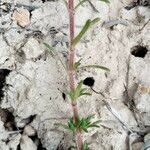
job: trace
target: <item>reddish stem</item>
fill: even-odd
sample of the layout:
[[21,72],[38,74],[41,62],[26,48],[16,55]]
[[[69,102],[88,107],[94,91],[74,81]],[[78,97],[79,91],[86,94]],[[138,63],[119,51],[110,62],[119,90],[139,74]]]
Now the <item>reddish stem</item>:
[[[68,0],[68,2],[69,8],[68,6],[69,14],[69,18],[70,34],[70,46],[69,59],[68,66],[69,78],[70,90],[73,91],[75,90],[75,75],[76,73],[74,69],[75,57],[75,49],[76,48],[72,47],[72,43],[74,38],[74,31],[75,27],[74,22],[74,0]],[[72,104],[71,102],[73,113],[73,117],[76,124],[78,124],[78,119],[79,117],[77,104],[76,100],[72,99]],[[76,140],[77,150],[82,150],[83,147],[83,143],[81,131],[78,129],[76,132]]]

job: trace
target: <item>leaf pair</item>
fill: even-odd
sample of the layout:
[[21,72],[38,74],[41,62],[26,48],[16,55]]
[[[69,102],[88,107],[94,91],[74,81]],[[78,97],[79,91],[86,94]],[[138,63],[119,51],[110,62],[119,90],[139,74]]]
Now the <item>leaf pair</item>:
[[86,88],[82,88],[83,84],[83,81],[80,81],[77,86],[75,90],[74,91],[70,91],[68,94],[71,100],[74,101],[78,99],[80,97],[84,95],[86,95],[90,96],[91,94],[92,93],[88,93]]

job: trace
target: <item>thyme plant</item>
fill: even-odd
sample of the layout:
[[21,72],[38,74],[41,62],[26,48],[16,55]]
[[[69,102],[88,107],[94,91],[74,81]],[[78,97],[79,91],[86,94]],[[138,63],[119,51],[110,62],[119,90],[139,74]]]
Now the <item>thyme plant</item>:
[[[88,128],[99,127],[99,121],[97,121],[93,122],[92,120],[94,117],[94,115],[90,115],[85,118],[83,118],[79,115],[78,110],[77,103],[81,96],[89,96],[92,94],[88,92],[87,88],[83,88],[83,84],[87,85],[85,80],[84,82],[83,80],[78,83],[76,83],[76,81],[75,77],[78,71],[83,68],[97,68],[102,69],[106,71],[109,71],[109,69],[105,67],[97,65],[92,65],[84,66],[81,64],[81,60],[80,60],[76,62],[75,59],[75,55],[76,51],[75,46],[79,43],[81,39],[90,28],[100,20],[100,18],[96,18],[92,20],[88,19],[83,27],[79,33],[75,37],[75,24],[74,17],[75,13],[80,6],[89,1],[90,0],[79,0],[79,2],[75,7],[74,2],[74,0],[64,0],[65,3],[67,7],[69,16],[69,34],[70,32],[69,38],[70,36],[68,55],[68,61],[66,67],[60,58],[59,59],[67,71],[69,87],[69,91],[67,93],[70,99],[73,113],[73,116],[71,117],[70,118],[66,124],[58,124],[61,126],[66,129],[70,130],[73,134],[75,141],[75,146],[71,148],[73,148],[79,150],[89,150],[89,147],[87,143],[83,141],[82,136],[83,132],[88,132]],[[55,49],[46,43],[44,43],[45,45],[49,50],[51,54],[53,54]],[[98,0],[108,3],[110,2],[107,0]]]

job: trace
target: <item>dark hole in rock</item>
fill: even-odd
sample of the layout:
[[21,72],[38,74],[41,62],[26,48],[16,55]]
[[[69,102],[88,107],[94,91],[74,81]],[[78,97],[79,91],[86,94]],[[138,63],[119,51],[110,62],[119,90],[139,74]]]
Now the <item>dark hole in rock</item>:
[[13,114],[10,110],[4,109],[0,109],[0,115],[1,119],[4,123],[4,125],[5,129],[9,131],[13,131],[17,130],[16,123],[15,122],[15,118]]
[[[10,4],[6,2],[2,3],[1,4],[1,12],[8,13],[11,11],[11,6],[12,8],[11,4]],[[1,15],[1,14],[0,13],[0,15]]]
[[4,21],[0,24],[4,25],[8,22]]
[[3,94],[3,87],[5,86],[6,78],[9,74],[11,71],[7,69],[0,69],[0,101],[2,99],[4,95]]
[[114,26],[112,26],[111,25],[110,30],[114,30]]
[[134,0],[133,4],[134,2],[134,5],[138,6],[136,5],[146,6],[150,6],[150,1],[148,0]]
[[30,18],[31,20],[32,17],[32,11],[35,9],[31,9],[29,10]]
[[51,35],[54,35],[58,33],[57,29],[54,28],[56,27],[51,27],[49,32],[50,32]]
[[20,144],[17,146],[17,150],[21,150]]
[[38,138],[37,134],[33,136],[28,136],[32,139],[33,143],[34,141],[35,143]]
[[55,0],[42,0],[43,3],[50,1],[57,1]]
[[41,141],[38,146],[37,150],[45,150],[47,149],[43,147]]
[[83,84],[90,87],[94,86],[95,81],[93,77],[88,77],[84,79]]
[[39,139],[37,134],[34,136],[29,136],[37,146],[37,150],[46,150],[46,148],[44,148],[42,144],[40,139]]
[[31,123],[36,117],[36,115],[33,115],[29,116],[29,117],[22,120],[21,122],[26,124],[27,125]]
[[44,38],[44,34],[40,31],[38,30],[36,30],[32,32],[32,36],[35,38],[43,39]]
[[148,0],[134,0],[130,5],[125,7],[126,10],[130,10],[135,7],[138,6],[144,6],[145,7],[150,6],[150,1]]
[[[57,148],[56,150],[65,150],[64,145],[61,143],[60,143]],[[73,148],[69,149],[71,150]],[[68,149],[67,148],[67,150],[68,150]]]
[[135,56],[135,57],[139,57],[144,58],[146,55],[148,51],[148,49],[146,47],[142,46],[136,46],[131,49],[131,54]]
[[64,93],[62,93],[62,96],[63,100],[66,100],[66,94]]

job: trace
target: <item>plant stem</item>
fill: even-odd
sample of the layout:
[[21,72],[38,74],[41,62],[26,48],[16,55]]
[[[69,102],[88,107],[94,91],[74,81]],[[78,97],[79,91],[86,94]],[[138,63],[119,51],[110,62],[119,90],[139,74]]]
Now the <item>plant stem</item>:
[[[69,80],[70,90],[73,91],[75,90],[75,75],[76,73],[74,69],[75,59],[75,49],[76,48],[72,47],[72,43],[74,38],[74,31],[75,27],[74,22],[74,0],[68,0],[68,4],[69,18],[70,34],[70,44],[69,59],[68,66]],[[78,120],[79,116],[78,112],[77,101],[74,99],[70,100],[73,102],[71,102],[73,113],[73,117],[76,124],[78,124]],[[77,150],[82,150],[83,146],[82,134],[80,130],[78,129],[76,132],[76,140]]]

